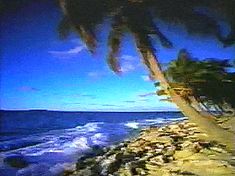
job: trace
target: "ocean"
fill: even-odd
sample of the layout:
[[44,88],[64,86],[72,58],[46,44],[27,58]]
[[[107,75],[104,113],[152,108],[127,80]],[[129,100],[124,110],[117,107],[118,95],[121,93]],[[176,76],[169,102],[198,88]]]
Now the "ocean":
[[[138,134],[141,129],[151,126],[159,126],[181,120],[186,118],[179,112],[64,112],[54,111],[32,110],[30,111],[0,111],[0,176],[32,176],[50,176],[59,175],[62,171],[70,166],[77,161],[77,159],[87,153],[92,152],[92,148],[96,147],[105,147],[117,144],[117,143],[130,138]],[[13,161],[21,166],[14,166]]]

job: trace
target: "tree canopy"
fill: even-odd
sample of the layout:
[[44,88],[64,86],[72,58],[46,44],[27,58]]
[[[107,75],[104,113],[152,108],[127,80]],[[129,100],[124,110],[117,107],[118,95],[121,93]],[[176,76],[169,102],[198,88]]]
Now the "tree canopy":
[[[110,49],[107,59],[109,66],[114,72],[119,73],[120,71],[120,67],[118,59],[118,55],[122,38],[125,33],[131,33],[135,39],[136,45],[139,50],[142,54],[145,63],[151,71],[146,54],[147,52],[154,53],[153,40],[158,40],[162,46],[170,48],[175,44],[168,38],[160,28],[157,20],[161,20],[167,23],[182,25],[190,34],[211,35],[216,37],[225,47],[233,45],[235,42],[235,1],[231,0],[164,0],[166,1],[158,0],[59,0],[60,4],[65,14],[63,18],[58,26],[58,30],[61,38],[66,38],[71,31],[76,31],[92,53],[94,53],[97,45],[98,38],[96,32],[97,25],[103,24],[105,19],[109,19],[111,22],[111,28],[108,32],[109,34],[108,45]],[[223,31],[223,26],[221,26],[221,20],[229,25],[229,33],[226,35]]]
[[172,86],[176,88],[180,86],[182,88],[188,88],[191,90],[186,97],[193,96],[200,102],[208,105],[211,104],[219,106],[223,110],[224,105],[228,105],[232,108],[235,108],[235,101],[234,103],[235,97],[234,93],[235,87],[235,75],[233,72],[229,72],[228,69],[232,67],[228,60],[218,59],[212,59],[212,58],[201,60],[193,58],[185,49],[181,49],[179,53],[178,58],[170,63],[165,73],[171,83],[172,82],[177,86]]

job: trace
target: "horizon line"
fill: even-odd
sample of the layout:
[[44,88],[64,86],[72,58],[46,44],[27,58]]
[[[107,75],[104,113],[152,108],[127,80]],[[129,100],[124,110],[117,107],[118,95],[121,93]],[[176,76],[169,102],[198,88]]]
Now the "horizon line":
[[123,112],[128,112],[126,113],[131,112],[182,112],[179,110],[155,110],[139,111],[122,111],[114,110],[116,111],[102,110],[58,110],[42,109],[0,109],[0,111],[46,111],[61,112],[118,112],[122,113]]

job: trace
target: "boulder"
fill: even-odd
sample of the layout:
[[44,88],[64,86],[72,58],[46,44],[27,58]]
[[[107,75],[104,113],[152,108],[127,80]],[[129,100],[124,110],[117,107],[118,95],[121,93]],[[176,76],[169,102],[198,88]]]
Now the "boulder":
[[168,157],[169,156],[173,156],[175,152],[176,147],[172,145],[173,146],[166,147],[166,148],[163,153],[164,155]]
[[156,137],[148,140],[151,140],[151,143],[158,143],[166,145],[170,145],[173,141],[173,139],[168,136],[163,136],[159,137]]
[[215,152],[222,153],[226,153],[228,152],[223,149],[218,147],[210,147],[210,150],[217,151]]
[[161,155],[151,158],[149,162],[152,164],[156,165],[161,166],[163,165],[165,161],[164,160],[164,156],[162,155]]

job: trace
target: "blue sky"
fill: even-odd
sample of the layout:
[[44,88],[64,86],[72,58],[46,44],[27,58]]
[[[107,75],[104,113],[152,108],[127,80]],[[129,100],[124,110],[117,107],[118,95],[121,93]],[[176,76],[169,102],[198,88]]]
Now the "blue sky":
[[[70,35],[68,39],[64,41],[59,40],[56,27],[61,17],[61,11],[51,3],[39,2],[31,3],[13,13],[5,15],[1,21],[1,37],[0,41],[1,47],[1,76],[0,83],[1,109],[41,109],[75,111],[153,111],[178,110],[173,104],[159,101],[161,98],[154,95],[155,89],[152,82],[148,78],[148,72],[142,64],[136,51],[130,36],[125,36],[120,56],[121,60],[123,74],[120,76],[113,74],[109,69],[105,61],[107,53],[107,49],[105,41],[107,37],[103,29],[108,29],[107,25],[100,29],[102,39],[95,55],[91,55],[83,44],[75,34]],[[157,54],[161,63],[167,63],[176,57],[179,49],[186,48],[196,57],[201,58],[209,57],[218,58],[234,58],[235,47],[225,48],[212,37],[202,38],[198,36],[190,36],[179,27],[175,31],[175,27],[161,23],[161,27],[166,35],[173,41],[174,49],[165,49],[156,44]]]

